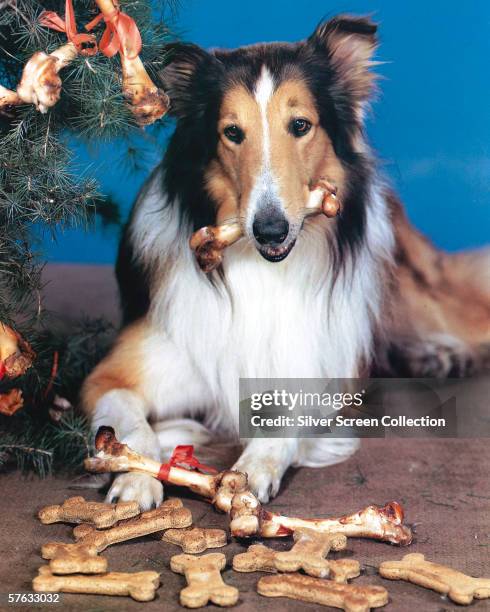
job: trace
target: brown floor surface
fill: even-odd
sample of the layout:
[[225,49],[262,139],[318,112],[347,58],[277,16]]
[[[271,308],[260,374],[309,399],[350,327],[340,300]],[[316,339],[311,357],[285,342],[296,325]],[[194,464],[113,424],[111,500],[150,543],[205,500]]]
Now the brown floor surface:
[[[380,561],[399,558],[408,552],[422,552],[428,559],[452,566],[475,576],[490,576],[490,447],[487,440],[392,440],[364,440],[360,451],[347,462],[327,469],[303,469],[292,471],[286,477],[281,493],[270,505],[271,509],[307,517],[333,515],[357,510],[371,502],[381,504],[395,498],[405,505],[408,522],[416,526],[415,542],[408,548],[402,549],[382,543],[356,539],[349,539],[348,549],[334,556],[358,558],[365,570],[357,582],[361,584],[383,584],[390,592],[390,604],[385,608],[391,612],[413,611],[434,612],[462,609],[436,593],[404,582],[386,581],[375,574]],[[32,477],[24,478],[17,473],[0,475],[0,505],[2,553],[0,557],[0,592],[31,591],[31,581],[42,561],[38,553],[43,543],[53,540],[70,541],[70,527],[62,524],[43,526],[34,516],[42,505],[57,503],[79,492],[68,489],[69,479],[52,478],[42,481]],[[149,537],[113,546],[105,552],[111,571],[138,571],[152,569],[161,572],[162,584],[154,601],[143,605],[126,598],[80,595],[64,595],[63,610],[89,612],[116,610],[179,611],[178,594],[185,582],[183,577],[169,571],[169,558],[181,550],[174,546]],[[261,573],[239,574],[228,568],[224,573],[225,580],[240,589],[240,600],[235,609],[249,612],[255,610],[318,610],[327,608],[285,599],[267,599],[256,594],[255,585]],[[184,503],[193,510],[195,523],[202,526],[226,527],[226,517],[217,513],[205,502],[189,497]],[[234,554],[246,550],[243,543],[233,542],[222,550],[229,564]],[[473,603],[471,611],[490,610],[490,599]],[[217,468],[230,465],[233,457],[229,454],[216,459]],[[287,539],[268,542],[276,549],[286,549],[291,544]],[[101,499],[95,491],[81,492],[88,498]],[[183,492],[168,489],[169,496],[177,496]],[[32,610],[49,608],[29,606]]]
[[78,319],[82,316],[101,317],[118,324],[119,319],[117,285],[113,266],[105,265],[57,264],[49,264],[44,268],[42,278],[44,284],[43,299],[43,304],[46,309],[69,321]]

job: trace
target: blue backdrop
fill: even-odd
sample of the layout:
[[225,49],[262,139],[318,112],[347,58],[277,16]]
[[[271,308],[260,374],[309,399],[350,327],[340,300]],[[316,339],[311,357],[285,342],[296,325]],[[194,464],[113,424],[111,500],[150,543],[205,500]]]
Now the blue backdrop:
[[[370,139],[381,160],[385,173],[402,196],[411,220],[439,246],[451,251],[488,244],[490,232],[490,81],[488,67],[490,55],[490,3],[486,0],[472,0],[468,2],[368,0],[246,0],[181,0],[174,24],[186,39],[206,47],[232,47],[262,41],[284,40],[291,41],[308,36],[321,18],[344,12],[371,14],[380,25],[380,47],[377,58],[386,62],[377,70],[382,76],[380,98],[374,103],[368,126]],[[126,215],[143,180],[162,155],[165,141],[156,142],[148,136],[144,141],[144,152],[136,171],[130,171],[121,154],[125,149],[117,142],[88,151],[85,145],[75,144],[81,164],[93,164],[86,170],[98,177],[104,191],[114,197]],[[87,233],[80,229],[67,232],[56,243],[44,242],[50,260],[72,262],[113,263],[117,242],[116,232],[97,230]]]

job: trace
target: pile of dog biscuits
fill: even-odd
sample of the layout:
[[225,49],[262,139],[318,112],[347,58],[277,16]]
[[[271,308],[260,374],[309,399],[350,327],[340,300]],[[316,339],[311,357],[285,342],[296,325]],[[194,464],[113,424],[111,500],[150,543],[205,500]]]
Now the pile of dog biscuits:
[[[239,601],[239,589],[224,583],[221,574],[226,565],[225,554],[217,553],[195,556],[209,548],[217,548],[227,545],[227,536],[224,530],[202,528],[193,525],[191,512],[177,499],[166,500],[159,508],[140,513],[137,502],[104,503],[85,501],[83,497],[71,497],[61,505],[44,507],[38,514],[42,523],[66,522],[77,525],[73,531],[74,543],[50,542],[42,547],[42,557],[50,562],[42,567],[33,582],[34,591],[129,596],[138,601],[153,600],[160,583],[160,574],[154,571],[129,572],[108,572],[108,560],[100,554],[110,545],[158,532],[158,539],[181,547],[182,554],[174,555],[170,562],[171,570],[185,576],[188,585],[180,592],[180,605],[191,608],[198,608],[210,603],[221,606],[232,606]],[[267,597],[284,597],[342,609],[348,612],[365,612],[388,604],[388,592],[383,586],[351,584],[347,581],[361,574],[360,562],[352,559],[327,559],[329,552],[345,550],[347,542],[345,535],[337,533],[320,533],[307,528],[297,528],[293,534],[294,543],[290,550],[279,552],[261,544],[252,544],[247,551],[234,556],[231,567],[238,572],[266,572],[275,574],[260,578],[257,584],[258,593]],[[490,598],[490,579],[470,577],[450,568],[426,561],[422,554],[413,553],[404,556],[401,561],[388,561],[380,564],[379,573],[384,578],[405,580],[447,595],[456,603],[469,604],[474,599]]]
[[224,530],[192,528],[192,516],[179,499],[170,499],[156,509],[140,513],[138,502],[123,502],[112,504],[85,501],[83,497],[74,497],[66,500],[62,505],[44,507],[39,513],[39,519],[45,524],[60,522],[76,524],[73,533],[75,543],[50,542],[42,547],[42,557],[50,563],[41,567],[37,576],[33,581],[33,590],[40,592],[82,593],[129,596],[138,601],[148,601],[154,599],[160,580],[160,575],[153,571],[129,573],[107,573],[108,563],[106,558],[100,555],[108,546],[163,531],[168,541],[178,544],[186,551],[201,552],[207,548],[224,546],[228,541]]

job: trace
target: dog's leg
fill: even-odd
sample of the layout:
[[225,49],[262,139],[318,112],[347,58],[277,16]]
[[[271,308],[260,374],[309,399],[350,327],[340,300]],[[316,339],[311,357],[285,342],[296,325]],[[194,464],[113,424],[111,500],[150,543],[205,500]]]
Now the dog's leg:
[[250,487],[262,503],[267,503],[270,497],[274,497],[278,492],[282,478],[287,469],[296,459],[299,440],[294,438],[277,439],[273,438],[270,439],[252,439],[247,445],[242,454],[232,469],[247,472]]
[[[139,452],[160,461],[160,449],[157,437],[147,421],[144,400],[134,392],[124,389],[112,389],[100,397],[96,404],[92,419],[92,428],[95,432],[102,425],[113,427],[119,440]],[[161,483],[150,476],[136,473],[124,473],[116,476],[110,488],[106,498],[106,502],[137,500],[142,510],[146,510],[161,503],[163,499],[163,488]]]
[[[121,334],[113,350],[98,365],[85,381],[81,394],[81,405],[91,421],[91,425],[93,432],[103,425],[113,427],[119,439],[137,451],[159,460],[159,449],[158,440],[147,421],[150,410],[150,406],[143,393],[144,386],[141,382],[146,368],[144,346],[148,331],[143,321],[127,327]],[[118,498],[122,501],[137,500],[143,510],[155,505],[159,505],[163,498],[162,484],[148,476],[130,473],[117,475],[107,495],[108,502]]]
[[[392,341],[388,348],[386,361],[390,375],[397,376],[425,378],[459,378],[471,376],[485,368],[485,347],[482,345],[475,350],[455,337],[445,334],[429,334],[425,339],[413,338],[403,338]],[[490,354],[489,349],[486,354]]]
[[360,445],[360,440],[354,437],[344,438],[325,437],[323,438],[306,438],[299,440],[299,444],[297,456],[293,463],[293,467],[312,467],[319,468],[337,464],[346,460],[357,451]]
[[[162,462],[169,459],[176,445],[191,445],[197,448],[206,445],[211,444],[213,440],[213,435],[207,428],[196,420],[185,418],[179,419],[171,419],[158,422],[153,425],[153,429],[158,439]],[[198,458],[202,459],[201,454]]]

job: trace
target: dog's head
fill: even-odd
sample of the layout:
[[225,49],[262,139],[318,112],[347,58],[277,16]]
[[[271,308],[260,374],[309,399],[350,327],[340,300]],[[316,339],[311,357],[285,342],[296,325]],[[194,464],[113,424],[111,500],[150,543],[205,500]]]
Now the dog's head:
[[236,218],[261,254],[270,261],[280,261],[289,254],[303,225],[310,188],[321,177],[337,186],[340,202],[351,187],[349,172],[355,157],[363,154],[362,128],[364,109],[372,87],[371,58],[376,45],[376,26],[366,18],[338,17],[320,25],[307,40],[294,44],[271,43],[226,51],[207,52],[197,46],[180,43],[170,46],[171,59],[161,76],[164,87],[170,98],[171,111],[177,118],[182,148],[185,144],[188,163],[200,166],[206,191],[215,206],[218,223]]

